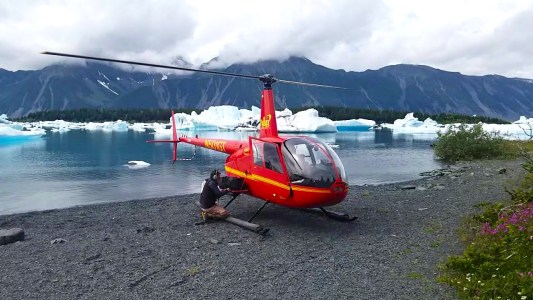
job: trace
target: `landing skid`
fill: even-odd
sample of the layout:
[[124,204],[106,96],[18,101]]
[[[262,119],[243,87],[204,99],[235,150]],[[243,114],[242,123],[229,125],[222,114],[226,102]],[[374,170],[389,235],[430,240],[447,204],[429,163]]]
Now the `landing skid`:
[[357,219],[357,216],[351,217],[346,213],[342,213],[333,211],[329,211],[321,207],[317,208],[312,208],[302,209],[305,211],[323,214],[327,217],[338,221],[349,222],[353,221]]
[[[268,233],[269,229],[257,224],[251,223],[253,219],[259,212],[264,206],[248,221],[237,218],[230,216],[226,218],[215,218],[207,216],[205,212],[201,212],[202,221],[195,224],[196,225],[200,225],[205,224],[212,220],[218,220],[227,222],[236,225],[240,227],[251,231],[260,235],[265,235]],[[196,205],[200,206],[200,202],[196,202]],[[234,200],[236,197],[235,195],[230,202]]]
[[[269,202],[265,202],[248,221],[237,218],[231,216],[226,218],[215,218],[207,216],[205,212],[201,212],[202,220],[201,222],[196,223],[196,225],[200,225],[208,223],[208,221],[213,220],[219,220],[234,224],[240,227],[251,231],[256,233],[260,235],[266,235],[269,231],[269,229],[257,224],[251,222],[262,210]],[[317,213],[322,214],[331,219],[344,222],[350,222],[356,220],[358,216],[350,217],[347,213],[343,213],[332,211],[328,211],[322,207],[317,208],[310,208],[302,209],[303,211]],[[228,203],[223,207],[225,208],[231,204],[236,198],[240,193],[236,193]],[[196,205],[200,207],[200,203],[196,201]]]

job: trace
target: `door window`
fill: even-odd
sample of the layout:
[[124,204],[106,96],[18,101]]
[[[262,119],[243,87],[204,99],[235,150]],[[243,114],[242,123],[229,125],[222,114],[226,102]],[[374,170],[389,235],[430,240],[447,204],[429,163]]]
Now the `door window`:
[[282,163],[279,157],[277,145],[272,143],[264,142],[253,139],[252,142],[253,150],[254,164],[274,171],[279,173],[283,173]]

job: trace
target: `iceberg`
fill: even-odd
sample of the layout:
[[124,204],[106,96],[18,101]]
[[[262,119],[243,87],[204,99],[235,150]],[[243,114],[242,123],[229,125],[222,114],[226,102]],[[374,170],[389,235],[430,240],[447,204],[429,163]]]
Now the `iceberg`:
[[14,124],[13,126],[9,126],[12,124],[4,125],[6,124],[0,124],[0,144],[9,143],[20,142],[35,139],[40,137],[46,134],[46,130],[39,128],[31,128],[28,130],[24,130],[18,129],[19,124]]
[[[183,113],[178,113],[174,114],[175,122],[176,126],[176,130],[195,131],[195,130],[202,131],[206,131],[216,130],[217,126],[208,122],[208,123],[198,120],[198,116],[196,112],[193,111],[190,115]],[[170,118],[170,122],[172,122],[171,120]]]
[[11,123],[11,121],[9,121],[7,115],[5,114],[1,114],[0,117],[0,123]]
[[524,140],[533,139],[533,118],[527,118],[524,116],[520,116],[519,120],[515,121],[510,124],[482,124],[483,130],[496,133],[497,135],[510,140]]
[[130,129],[136,132],[145,132],[147,127],[147,125],[143,123],[133,123],[135,124],[128,125],[128,129]]
[[176,130],[205,131],[209,131],[220,130],[224,131],[229,130],[235,130],[240,125],[250,123],[250,120],[255,118],[259,120],[259,108],[252,106],[252,110],[240,109],[234,106],[226,105],[220,106],[212,106],[198,114],[194,110],[190,115],[183,113],[176,113],[175,115]]
[[111,131],[120,131],[118,132],[128,131],[128,123],[125,121],[119,120],[115,121],[115,122],[111,121],[100,123],[90,122],[86,124],[85,123],[84,129],[87,130],[101,130],[110,132]]
[[43,128],[37,128],[32,126],[10,121],[6,114],[0,114],[0,143],[8,143],[28,140],[31,139],[39,138],[47,133]]
[[519,120],[513,122],[512,124],[524,124],[526,125],[533,124],[533,118],[526,118],[525,116],[521,116],[519,119]]
[[278,131],[284,133],[326,133],[337,132],[337,128],[333,121],[327,118],[321,117],[318,116],[318,111],[311,108],[297,113],[293,115],[290,110],[286,109],[278,115],[277,113],[277,121]]
[[[316,109],[311,108],[294,114],[288,109],[276,112],[277,125],[279,133],[334,133],[340,131],[366,131],[370,129],[383,129],[390,130],[397,134],[436,134],[445,130],[452,125],[442,125],[429,118],[423,121],[418,120],[413,113],[409,113],[402,119],[395,120],[392,124],[386,123],[377,126],[375,121],[366,119],[356,119],[333,121],[327,118],[320,117]],[[60,133],[72,130],[134,131],[139,132],[152,131],[160,138],[171,136],[172,132],[171,127],[172,122],[170,117],[168,123],[137,123],[129,124],[127,121],[76,123],[61,120],[26,123],[11,122],[5,114],[0,114],[0,134],[5,140],[6,136],[19,136],[19,139],[40,136],[46,133],[45,129]],[[260,108],[252,106],[250,110],[228,105],[213,106],[198,113],[193,111],[190,115],[185,113],[175,113],[176,129],[180,131],[231,131],[254,132],[259,130],[260,116]],[[483,129],[489,132],[495,132],[507,139],[527,139],[533,135],[533,118],[521,117],[511,124],[483,124]]]
[[[443,125],[438,123],[432,119],[428,118],[422,122],[415,117],[413,113],[408,113],[404,118],[395,120],[393,124],[385,123],[380,125],[380,128],[385,129],[392,130],[393,133],[408,134],[436,134],[442,131],[442,133],[452,126],[458,126],[460,123]],[[505,139],[514,140],[525,140],[533,138],[533,118],[527,118],[522,116],[517,120],[510,124],[490,124],[480,123],[484,131],[493,133]],[[467,125],[471,126],[474,124],[469,124]]]
[[376,126],[376,122],[372,120],[364,119],[360,118],[358,119],[354,119],[338,121],[333,121],[338,131],[367,131],[375,126]]
[[428,134],[436,134],[446,127],[429,118],[423,121],[418,120],[418,118],[414,117],[414,113],[408,113],[403,119],[399,119],[395,120],[393,124],[387,123],[380,124],[382,129],[388,129],[393,131],[393,133]]
[[[221,106],[213,106],[198,113],[193,111],[190,115],[185,113],[178,113],[174,114],[177,131],[233,131],[254,132],[259,130],[261,109],[253,105],[250,110],[228,105]],[[319,117],[317,109],[309,109],[293,114],[291,110],[276,111],[277,124],[279,133],[332,133],[337,132],[337,126],[343,130],[366,130],[374,125],[375,121],[362,119],[339,121],[334,122],[327,118]],[[153,130],[155,135],[164,136],[170,136],[172,132],[171,128],[172,120],[165,124],[155,123],[138,123],[130,124],[124,121],[106,122],[73,123],[61,120],[36,122],[29,124],[10,123],[5,114],[0,116],[0,124],[7,123],[18,126],[21,131],[25,127],[35,126],[49,129],[53,132],[66,132],[70,130],[84,130],[123,131],[132,130],[138,132],[143,132],[147,130]]]
[[[252,106],[251,110],[243,109],[239,109],[233,106],[226,105],[222,106],[215,106],[203,111],[199,114],[193,111],[190,115],[183,113],[175,113],[176,131],[182,131],[259,131],[260,110],[258,107]],[[291,110],[285,109],[282,111],[276,111],[278,130],[281,133],[326,133],[337,132],[337,128],[334,122],[329,119],[318,116],[318,111],[314,109],[310,109],[293,114]],[[165,127],[154,128],[155,135],[164,136],[171,136],[172,130]],[[173,123],[170,117],[169,122]],[[370,121],[373,125],[376,122]]]
[[37,123],[39,124],[36,124],[38,127],[50,129],[53,132],[67,132],[71,130],[76,130],[83,129],[84,125],[85,124],[79,123],[68,122],[61,120],[56,120],[54,121],[42,121]]

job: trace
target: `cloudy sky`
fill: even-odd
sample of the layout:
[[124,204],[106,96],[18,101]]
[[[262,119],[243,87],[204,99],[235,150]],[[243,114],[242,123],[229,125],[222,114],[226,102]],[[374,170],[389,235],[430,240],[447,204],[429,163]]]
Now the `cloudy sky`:
[[236,62],[251,62],[263,59],[284,59],[292,55],[305,57],[328,68],[361,71],[402,63],[427,65],[441,69],[471,75],[497,74],[509,77],[533,78],[533,0],[322,0],[271,0],[267,1],[247,0],[179,0],[175,1],[135,0],[81,0],[77,1],[57,0],[19,0],[0,2],[0,67],[11,71],[37,69],[64,59],[40,54],[41,50],[170,64],[179,56],[197,66],[217,56],[224,65]]

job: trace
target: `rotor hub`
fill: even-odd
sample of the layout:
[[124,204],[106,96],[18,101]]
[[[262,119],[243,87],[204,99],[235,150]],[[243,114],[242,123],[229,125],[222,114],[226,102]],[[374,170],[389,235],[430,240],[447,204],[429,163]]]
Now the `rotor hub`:
[[273,75],[269,74],[265,74],[261,76],[259,76],[259,80],[264,83],[264,87],[270,89],[272,84],[273,83],[277,81],[277,80]]

